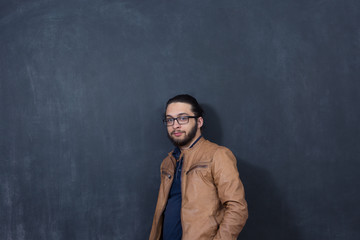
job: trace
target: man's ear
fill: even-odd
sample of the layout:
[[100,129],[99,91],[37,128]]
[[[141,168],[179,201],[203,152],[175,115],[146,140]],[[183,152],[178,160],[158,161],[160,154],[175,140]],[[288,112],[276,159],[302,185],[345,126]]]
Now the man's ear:
[[197,118],[198,128],[201,128],[203,125],[204,121],[202,117],[199,117]]

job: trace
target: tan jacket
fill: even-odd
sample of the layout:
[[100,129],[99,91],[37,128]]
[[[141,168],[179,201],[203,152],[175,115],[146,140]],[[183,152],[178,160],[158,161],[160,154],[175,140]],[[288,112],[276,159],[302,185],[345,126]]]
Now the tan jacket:
[[[235,157],[229,149],[223,147],[201,138],[193,147],[182,151],[179,159],[183,158],[183,163],[181,185],[182,198],[181,215],[181,221],[183,233],[182,240],[236,239],[240,232],[244,226],[248,216],[247,203],[245,199],[244,189],[238,173]],[[163,214],[167,202],[168,196],[172,183],[176,165],[176,161],[171,152],[163,161],[161,165],[161,181],[157,203],[149,240],[157,240],[161,239],[162,230]]]

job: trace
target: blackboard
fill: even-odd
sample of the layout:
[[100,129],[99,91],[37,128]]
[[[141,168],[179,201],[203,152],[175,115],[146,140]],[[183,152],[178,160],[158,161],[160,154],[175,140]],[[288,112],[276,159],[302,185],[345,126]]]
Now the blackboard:
[[312,0],[287,1],[283,0],[178,1],[50,0],[0,1],[0,239],[12,240],[129,239],[148,239],[160,181],[159,166],[164,156],[172,149],[161,121],[166,101],[177,94],[188,93],[196,97],[206,110],[204,136],[231,149],[237,157],[239,171],[245,187],[250,217],[239,239],[256,240],[268,239],[317,240],[357,240],[360,236],[359,184],[360,150],[360,82],[360,2],[355,0],[336,1]]

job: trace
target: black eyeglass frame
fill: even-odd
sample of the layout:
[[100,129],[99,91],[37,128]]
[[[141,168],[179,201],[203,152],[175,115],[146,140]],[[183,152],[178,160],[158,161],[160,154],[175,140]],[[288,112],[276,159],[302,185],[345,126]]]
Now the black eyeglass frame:
[[[189,123],[189,119],[192,118],[200,118],[197,116],[180,116],[176,118],[167,118],[163,119],[163,124],[164,122],[165,126],[173,126],[175,122],[175,120],[177,121],[179,125],[184,125]],[[179,118],[183,118],[181,117],[185,117],[187,118],[187,122],[185,123],[180,123],[178,119]],[[172,119],[173,120],[172,124],[169,125],[167,121],[168,119]]]

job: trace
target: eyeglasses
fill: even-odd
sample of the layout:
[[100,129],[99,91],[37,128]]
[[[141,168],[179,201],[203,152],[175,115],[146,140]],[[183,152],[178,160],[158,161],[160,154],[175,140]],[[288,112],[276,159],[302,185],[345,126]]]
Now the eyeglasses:
[[180,116],[176,118],[165,118],[163,121],[166,126],[173,126],[175,122],[175,120],[177,121],[179,125],[183,125],[188,123],[190,118],[199,118],[195,116]]

